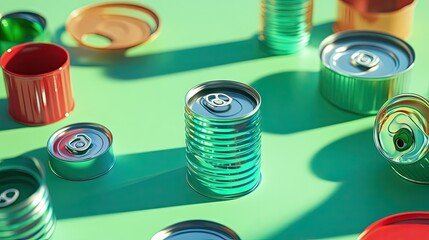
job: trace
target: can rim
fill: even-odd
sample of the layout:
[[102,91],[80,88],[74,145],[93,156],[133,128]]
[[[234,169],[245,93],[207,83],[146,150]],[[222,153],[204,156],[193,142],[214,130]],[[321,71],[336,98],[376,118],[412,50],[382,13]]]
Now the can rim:
[[378,220],[370,225],[359,235],[358,239],[360,240],[367,236],[369,234],[376,230],[378,228],[389,225],[393,224],[397,224],[401,221],[415,219],[424,220],[428,220],[429,222],[429,212],[416,211],[414,212],[406,212],[394,214],[383,218]]
[[[66,21],[65,27],[67,32],[72,36],[74,40],[76,40],[78,44],[87,48],[94,50],[102,51],[123,50],[137,46],[146,43],[148,43],[156,39],[159,35],[161,27],[161,22],[159,16],[155,11],[148,7],[139,3],[135,2],[111,2],[107,3],[100,3],[90,4],[74,10],[71,12]],[[154,30],[151,33],[148,38],[142,40],[135,44],[126,47],[114,48],[110,48],[109,46],[105,47],[98,47],[86,44],[77,36],[74,33],[73,29],[70,29],[70,24],[73,20],[73,19],[77,17],[83,13],[94,8],[103,8],[105,7],[123,7],[129,9],[138,9],[147,14],[153,19],[156,25]]]
[[[47,191],[45,180],[45,172],[43,167],[38,160],[34,157],[22,155],[15,158],[7,159],[0,160],[0,164],[6,161],[7,166],[2,166],[0,172],[11,170],[22,172],[28,174],[35,179],[38,183],[38,188],[28,197],[25,200],[18,203],[13,206],[14,209],[20,209],[26,206],[35,200],[39,196],[43,196],[42,192]],[[21,159],[21,161],[25,161],[24,164],[30,163],[34,165],[40,175],[40,176],[29,170],[27,166],[18,164],[16,163],[17,159]],[[7,212],[8,208],[2,209],[0,207],[0,213],[3,211]]]
[[[61,159],[53,153],[52,148],[53,144],[52,144],[55,139],[56,139],[68,129],[68,128],[81,125],[84,125],[92,127],[100,128],[107,132],[109,136],[110,140],[110,147],[106,149],[106,152],[109,151],[110,148],[113,144],[113,135],[109,129],[103,125],[99,124],[100,123],[86,122],[78,122],[80,123],[75,123],[64,126],[54,132],[49,138],[47,142],[47,146],[48,154],[56,160],[59,161],[75,163],[82,162],[90,161],[94,159],[94,158],[85,159],[77,160],[70,161],[66,159]],[[105,152],[101,153],[101,154],[105,153]]]
[[224,225],[212,221],[206,220],[189,220],[187,221],[180,222],[169,226],[156,233],[151,239],[152,240],[163,240],[167,239],[170,234],[174,232],[185,230],[192,228],[195,228],[195,226],[199,226],[200,228],[219,232],[231,238],[231,240],[240,240],[240,238],[237,234],[236,232],[229,228]]
[[[46,19],[42,15],[35,12],[25,11],[19,11],[15,12],[11,12],[6,14],[1,14],[0,12],[0,20],[4,19],[5,18],[15,18],[15,15],[19,15],[21,14],[25,16],[25,15],[36,18],[41,21],[37,21],[42,27],[44,31],[45,31],[47,27],[47,23]],[[33,22],[35,21],[26,18],[18,17],[21,19],[26,19]]]
[[[387,33],[377,31],[359,30],[349,30],[351,31],[346,31],[334,33],[327,37],[320,43],[319,48],[319,57],[323,66],[341,75],[358,79],[371,81],[378,80],[388,80],[395,76],[403,74],[410,71],[414,66],[416,57],[415,52],[411,45],[405,41],[397,37]],[[351,37],[361,37],[363,36],[378,37],[383,38],[392,42],[396,44],[406,51],[409,55],[410,63],[408,67],[402,71],[380,77],[376,77],[356,76],[352,75],[342,72],[338,72],[333,69],[327,64],[323,60],[323,50],[328,46],[336,41],[340,39]]]
[[[33,42],[29,42],[27,43],[23,43],[12,47],[7,50],[1,55],[0,60],[0,65],[3,70],[4,71],[9,74],[15,76],[21,77],[25,77],[27,82],[28,81],[39,81],[38,77],[42,77],[51,75],[54,73],[59,71],[63,71],[64,69],[69,67],[70,63],[70,57],[68,51],[63,47],[57,44],[49,43],[43,43],[39,42],[35,43]],[[29,46],[38,46],[36,45],[43,46],[48,46],[56,48],[61,51],[66,57],[65,61],[57,68],[51,71],[37,74],[22,74],[13,72],[6,68],[7,63],[10,61],[10,57],[6,60],[8,53],[9,53],[15,50],[17,50],[15,51],[21,50]]]
[[[185,105],[187,110],[198,116],[202,117],[206,119],[217,121],[233,121],[237,119],[244,119],[249,117],[255,114],[259,109],[261,105],[262,100],[260,94],[252,87],[248,85],[238,81],[230,80],[213,80],[211,81],[205,82],[197,85],[193,87],[186,93],[185,98]],[[244,91],[252,96],[256,102],[256,105],[254,109],[245,115],[240,117],[234,117],[222,119],[222,118],[205,117],[192,111],[189,105],[189,102],[191,98],[204,89],[207,89],[207,87],[216,87],[219,86],[227,86]]]
[[[407,93],[403,94],[400,94],[393,97],[386,101],[380,108],[375,118],[373,132],[373,139],[375,143],[375,145],[377,149],[384,158],[388,161],[396,165],[407,165],[415,163],[421,159],[418,159],[412,162],[398,162],[391,160],[391,158],[385,154],[383,149],[381,146],[378,134],[378,123],[383,115],[384,115],[385,110],[389,107],[391,103],[398,99],[406,97],[410,97],[416,99],[414,100],[419,100],[429,106],[429,101],[425,98],[417,94],[413,93]],[[424,150],[424,155],[428,154],[429,152],[429,147],[425,152]],[[407,179],[414,182],[421,182],[404,177]]]

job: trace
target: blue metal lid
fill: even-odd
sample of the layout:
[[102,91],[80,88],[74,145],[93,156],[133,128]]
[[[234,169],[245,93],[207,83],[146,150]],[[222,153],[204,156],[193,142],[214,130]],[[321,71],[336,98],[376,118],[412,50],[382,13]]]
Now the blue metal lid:
[[349,76],[364,78],[383,78],[398,75],[412,68],[415,60],[415,54],[413,48],[406,42],[398,38],[388,34],[378,32],[364,31],[348,31],[334,34],[326,38],[320,45],[320,57],[324,65],[337,73]]
[[193,88],[188,92],[185,99],[187,108],[189,108],[192,112],[205,118],[218,119],[227,119],[244,118],[253,114],[259,109],[261,101],[260,95],[256,90],[245,84],[239,82],[224,80],[219,80],[217,81],[212,81],[204,83]]

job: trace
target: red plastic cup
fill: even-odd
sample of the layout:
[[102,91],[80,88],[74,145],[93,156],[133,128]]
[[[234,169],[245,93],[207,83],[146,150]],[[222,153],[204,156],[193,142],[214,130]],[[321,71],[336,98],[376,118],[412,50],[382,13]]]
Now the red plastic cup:
[[73,97],[70,76],[70,62],[68,52],[62,47],[54,44],[46,43],[26,43],[8,49],[2,56],[0,60],[0,64],[2,68],[8,97],[8,109],[10,116],[16,121],[28,125],[46,125],[60,120],[68,116],[73,110],[75,105]]

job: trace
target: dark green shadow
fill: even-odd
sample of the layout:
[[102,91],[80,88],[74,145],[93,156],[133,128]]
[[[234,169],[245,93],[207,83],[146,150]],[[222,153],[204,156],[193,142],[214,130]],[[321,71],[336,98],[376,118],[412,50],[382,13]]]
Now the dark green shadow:
[[[360,233],[369,225],[375,221],[392,214],[410,211],[429,211],[429,191],[428,186],[416,184],[404,180],[396,174],[376,149],[372,137],[372,128],[339,140],[329,145],[316,154],[311,164],[312,171],[320,178],[331,181],[337,181],[341,184],[336,191],[328,199],[293,223],[273,235],[269,239],[319,239]],[[311,191],[311,189],[306,189],[302,191]]]
[[20,128],[26,127],[25,125],[15,122],[10,116],[8,112],[8,100],[6,99],[0,99],[0,131],[3,130],[15,129]]
[[347,112],[337,108],[326,101],[321,95],[318,88],[319,76],[319,72],[299,71],[293,71],[289,72],[284,72],[271,75],[258,80],[251,84],[260,94],[262,99],[261,113],[262,115],[262,130],[266,132],[281,134],[285,134],[312,129],[362,118],[362,116]]
[[105,175],[93,180],[85,181],[68,181],[55,176],[48,167],[48,154],[45,147],[25,154],[36,157],[45,167],[47,183],[53,205],[54,211],[58,219],[63,219],[142,210],[209,202],[215,201],[195,192],[189,187],[186,181],[186,164],[184,148],[171,149],[158,151],[117,156],[116,163],[112,170]]
[[270,56],[261,49],[256,35],[248,39],[232,42],[186,49],[155,53],[132,57],[126,57],[126,51],[96,51],[87,49],[80,47],[67,46],[61,39],[65,32],[65,28],[61,27],[54,34],[54,42],[65,47],[69,51],[71,65],[78,66],[105,66],[105,73],[110,79],[125,80],[130,80],[194,70],[257,59]]
[[318,48],[321,42],[327,37],[332,34],[333,34],[333,29],[332,29],[334,22],[327,22],[329,23],[324,23],[319,25],[313,26],[309,43],[309,47],[310,46],[317,48]]

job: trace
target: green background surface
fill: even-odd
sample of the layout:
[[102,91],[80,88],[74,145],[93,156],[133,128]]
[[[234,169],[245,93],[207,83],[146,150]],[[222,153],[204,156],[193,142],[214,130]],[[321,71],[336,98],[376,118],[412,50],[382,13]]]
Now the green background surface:
[[[314,5],[313,30],[309,46],[297,54],[286,56],[269,56],[260,50],[256,38],[259,22],[259,0],[214,1],[184,0],[154,0],[140,1],[155,10],[161,16],[162,26],[160,37],[150,44],[128,51],[125,57],[110,61],[73,46],[64,32],[64,24],[71,11],[90,3],[101,2],[87,0],[59,1],[1,0],[0,8],[3,13],[24,10],[37,12],[45,16],[50,30],[56,42],[67,46],[72,57],[71,75],[76,107],[70,117],[59,122],[41,127],[30,127],[14,123],[7,114],[7,102],[4,84],[0,84],[0,158],[9,158],[24,154],[35,156],[46,165],[47,160],[46,143],[52,133],[63,126],[78,122],[96,122],[107,126],[114,134],[114,151],[117,157],[116,166],[106,175],[93,181],[75,182],[59,179],[47,168],[47,181],[58,222],[53,239],[147,239],[166,226],[185,220],[200,219],[216,221],[233,229],[244,239],[355,239],[366,226],[380,218],[399,212],[429,210],[429,187],[410,183],[396,175],[377,151],[372,140],[373,116],[364,117],[339,110],[324,100],[318,90],[318,72],[319,68],[318,45],[323,38],[331,33],[331,27],[336,15],[336,2],[332,0],[316,0]],[[262,154],[262,184],[250,195],[231,201],[216,201],[203,197],[192,191],[185,182],[184,123],[184,97],[187,91],[196,84],[215,79],[231,79],[244,82],[256,88],[262,96],[263,137]],[[429,1],[419,1],[416,7],[413,30],[409,43],[415,48],[417,58],[412,78],[412,90],[427,97],[429,56],[429,36],[427,32]]]

